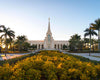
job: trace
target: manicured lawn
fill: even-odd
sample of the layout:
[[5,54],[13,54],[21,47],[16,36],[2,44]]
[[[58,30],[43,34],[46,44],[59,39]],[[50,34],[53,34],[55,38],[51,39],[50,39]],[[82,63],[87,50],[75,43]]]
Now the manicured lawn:
[[100,64],[100,61],[91,60],[87,58],[81,56],[69,54],[65,54],[71,56],[80,60],[81,61],[86,62],[90,62],[96,64],[94,65]]
[[100,58],[100,56],[96,56],[92,55],[94,57]]

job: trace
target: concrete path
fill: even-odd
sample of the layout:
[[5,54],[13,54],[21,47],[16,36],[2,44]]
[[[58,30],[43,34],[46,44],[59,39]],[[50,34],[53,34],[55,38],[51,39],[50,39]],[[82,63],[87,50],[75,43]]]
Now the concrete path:
[[0,54],[1,58],[0,56],[0,60],[5,60],[14,58],[24,55],[29,54],[31,53],[20,53],[16,54],[6,54],[6,57],[5,54]]
[[[60,52],[63,52],[65,54],[69,54],[81,56],[82,56],[86,58],[90,58],[88,59],[93,60],[100,61],[100,58],[94,57],[93,56],[100,56],[100,53],[92,53],[90,54],[91,56],[90,55],[89,57],[89,53],[70,53],[62,51]],[[3,57],[0,57],[0,60],[3,60],[15,58],[23,55],[30,54],[30,53],[15,53],[11,54],[6,54],[7,55]],[[41,50],[36,50],[32,52],[31,53],[35,54],[35,53],[40,51]],[[5,54],[0,54],[0,56],[3,55],[5,55]]]
[[89,59],[92,60],[100,61],[100,58],[94,57],[92,56],[100,56],[100,53],[90,53],[90,55],[89,57],[89,53],[72,53],[64,52],[62,53],[69,54],[76,55],[84,57]]
[[40,51],[41,50],[35,50],[35,51],[28,53],[15,53],[11,54],[13,53],[9,54],[11,53],[6,53],[6,57],[4,53],[0,54],[1,58],[0,56],[0,60],[5,60],[14,58],[24,55],[32,53],[34,54]]

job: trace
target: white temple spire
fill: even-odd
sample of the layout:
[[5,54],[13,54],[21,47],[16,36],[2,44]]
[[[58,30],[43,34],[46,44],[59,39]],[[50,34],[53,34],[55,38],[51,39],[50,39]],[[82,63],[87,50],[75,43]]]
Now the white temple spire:
[[51,33],[50,26],[50,18],[48,18],[48,32],[46,33]]

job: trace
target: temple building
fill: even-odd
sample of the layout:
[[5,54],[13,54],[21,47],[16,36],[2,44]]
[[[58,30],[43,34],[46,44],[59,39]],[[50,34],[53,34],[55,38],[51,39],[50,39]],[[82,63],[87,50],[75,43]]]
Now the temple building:
[[50,17],[48,20],[48,30],[46,34],[46,36],[44,40],[32,40],[28,42],[32,45],[33,45],[33,44],[37,46],[37,49],[63,49],[64,44],[65,45],[68,46],[69,45],[68,41],[60,40],[54,40],[52,34],[51,30],[50,29]]

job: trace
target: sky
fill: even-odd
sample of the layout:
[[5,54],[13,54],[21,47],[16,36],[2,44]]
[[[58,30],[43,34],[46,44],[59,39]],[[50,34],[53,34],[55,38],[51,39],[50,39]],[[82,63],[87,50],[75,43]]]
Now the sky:
[[0,25],[5,25],[5,26],[10,28],[10,29],[15,31],[15,34],[16,36],[21,35],[26,35],[29,40],[44,40],[45,36],[46,38],[46,34],[48,27],[48,19],[50,16],[50,24],[52,35],[55,41],[56,40],[69,40],[71,35],[77,34],[81,35],[82,39],[84,35],[84,30],[89,27],[89,24],[94,22],[96,19],[100,18],[100,0],[0,0]]

